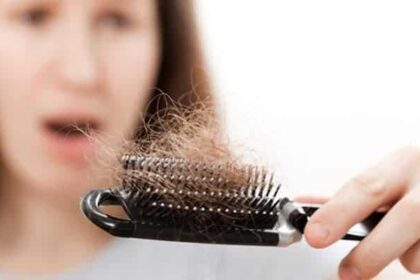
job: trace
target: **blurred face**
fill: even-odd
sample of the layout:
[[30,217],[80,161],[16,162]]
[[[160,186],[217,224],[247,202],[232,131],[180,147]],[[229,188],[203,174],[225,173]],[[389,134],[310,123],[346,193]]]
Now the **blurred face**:
[[82,133],[70,129],[73,125],[98,136],[113,148],[121,140],[130,136],[138,123],[156,78],[159,62],[159,48],[158,17],[154,0],[0,0],[0,155],[6,167],[6,175],[12,176],[24,184],[33,186],[42,191],[75,192],[79,194],[101,182],[92,180],[94,174],[87,158],[94,156],[98,149],[97,143]]

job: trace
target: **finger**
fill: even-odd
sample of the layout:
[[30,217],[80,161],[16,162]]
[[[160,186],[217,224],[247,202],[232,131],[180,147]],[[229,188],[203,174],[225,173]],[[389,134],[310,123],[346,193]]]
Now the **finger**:
[[315,213],[309,222],[305,229],[305,238],[310,245],[317,248],[325,247],[342,238],[347,231],[355,224],[361,221],[378,208],[400,197],[405,190],[411,175],[412,163],[409,156],[404,156],[399,152],[390,156],[375,166],[370,168],[346,183],[342,189],[319,209]]
[[409,272],[414,273],[420,273],[420,241],[417,241],[414,245],[407,250],[400,258],[400,260],[402,264]]
[[412,192],[397,203],[367,237],[361,241],[357,247],[345,258],[340,266],[340,276],[345,279],[356,279],[358,277],[349,278],[350,270],[361,279],[373,277],[394,260],[398,258],[419,240],[420,234],[420,218],[417,218],[420,211],[420,190],[416,193]]
[[300,203],[318,204],[324,204],[328,199],[329,198],[317,196],[298,196],[293,199],[293,201]]
[[[415,244],[408,249],[400,258],[400,260],[402,264],[409,272],[414,273],[420,273],[420,240],[418,240]],[[420,186],[419,187],[418,185],[417,190],[419,190]]]

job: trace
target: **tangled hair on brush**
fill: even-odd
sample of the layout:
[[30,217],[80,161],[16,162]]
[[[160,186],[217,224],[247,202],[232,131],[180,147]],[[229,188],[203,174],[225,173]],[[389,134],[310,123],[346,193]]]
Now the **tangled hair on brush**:
[[[232,157],[222,131],[222,126],[219,122],[214,111],[214,106],[206,100],[191,102],[184,102],[176,101],[168,95],[162,93],[156,97],[151,102],[157,102],[162,109],[158,110],[151,116],[145,116],[138,132],[132,143],[126,147],[126,153],[135,154],[152,157],[170,157],[183,158],[194,161],[200,161],[214,159],[221,159],[226,160]],[[190,98],[191,94],[186,95],[182,98]]]
[[[158,102],[163,109],[155,112],[153,117],[146,118],[141,126],[141,130],[134,139],[126,144],[122,151],[121,155],[130,155],[148,158],[160,158],[183,159],[192,165],[197,164],[208,166],[226,164],[232,168],[236,168],[238,161],[230,149],[227,138],[222,131],[222,127],[214,111],[214,107],[205,101],[192,103],[187,101],[188,106],[172,99],[168,95],[162,94],[157,96]],[[138,175],[130,174],[137,177],[132,179],[146,180],[150,179],[146,173],[139,173]],[[203,174],[194,174],[194,169],[187,172],[197,176]],[[122,176],[129,175],[124,171]],[[192,95],[186,95],[187,98]]]
[[[266,187],[265,190],[273,189],[271,176],[265,168],[245,164],[230,151],[229,142],[222,132],[221,127],[211,107],[198,103],[188,107],[180,105],[163,94],[160,102],[172,102],[171,106],[166,106],[167,110],[157,112],[153,122],[145,122],[143,126],[142,138],[138,138],[126,145],[122,152],[126,160],[130,157],[141,161],[133,162],[134,168],[120,167],[118,174],[119,184],[126,188],[136,188],[142,193],[156,192],[152,199],[163,205],[191,209],[202,209],[199,215],[194,215],[194,225],[200,226],[210,222],[216,225],[224,224],[228,221],[246,219],[246,212],[261,209],[261,205],[255,205],[249,201],[250,191],[255,191],[256,187]],[[216,213],[209,213],[203,209],[214,209]],[[236,209],[232,209],[231,201],[235,201]],[[265,199],[261,193],[259,198]]]
[[[160,102],[171,102],[171,105],[163,106],[167,109],[157,111],[151,121],[144,121],[140,137],[127,142],[122,149],[114,152],[120,162],[114,174],[118,188],[112,188],[115,195],[130,218],[140,221],[177,226],[195,231],[214,232],[218,233],[229,228],[242,229],[259,228],[276,223],[279,185],[274,185],[272,175],[267,172],[265,168],[246,164],[230,150],[229,142],[223,133],[212,107],[202,103],[184,106],[162,93]],[[111,177],[107,169],[102,167],[102,172]]]

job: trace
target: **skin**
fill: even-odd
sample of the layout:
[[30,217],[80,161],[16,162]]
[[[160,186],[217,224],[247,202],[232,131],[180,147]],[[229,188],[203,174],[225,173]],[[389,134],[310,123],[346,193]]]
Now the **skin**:
[[313,216],[305,229],[305,236],[308,243],[315,248],[323,248],[331,245],[337,241],[355,224],[363,219],[376,210],[387,211],[386,215],[370,234],[355,247],[342,261],[339,270],[340,279],[369,279],[375,276],[395,259],[399,259],[404,267],[411,273],[420,273],[420,149],[412,146],[406,146],[392,153],[384,159],[351,179],[331,198],[327,200],[319,198],[317,199],[299,198],[298,201],[311,201],[317,203],[324,201],[325,203]]
[[[0,86],[0,157],[1,161],[0,194],[0,224],[9,226],[0,226],[0,268],[7,271],[33,273],[49,273],[75,266],[89,258],[111,238],[80,217],[79,198],[94,186],[105,186],[105,181],[88,159],[75,161],[55,157],[41,139],[40,125],[46,115],[68,110],[80,110],[94,114],[101,122],[100,139],[112,148],[118,148],[123,139],[130,137],[139,120],[150,93],[156,81],[160,58],[159,26],[156,3],[152,0],[4,0],[0,2]],[[102,159],[106,162],[111,157]]]

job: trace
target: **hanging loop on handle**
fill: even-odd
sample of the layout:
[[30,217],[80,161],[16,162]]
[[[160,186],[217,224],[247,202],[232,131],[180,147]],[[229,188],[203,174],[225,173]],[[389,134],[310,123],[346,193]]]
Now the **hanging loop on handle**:
[[87,218],[102,229],[115,236],[122,237],[132,237],[135,229],[135,226],[130,220],[126,220],[114,217],[102,212],[100,208],[101,205],[121,205],[119,201],[111,189],[99,189],[97,190],[93,190],[83,197],[80,204],[82,211]]

